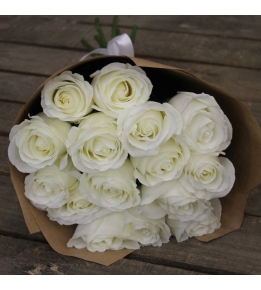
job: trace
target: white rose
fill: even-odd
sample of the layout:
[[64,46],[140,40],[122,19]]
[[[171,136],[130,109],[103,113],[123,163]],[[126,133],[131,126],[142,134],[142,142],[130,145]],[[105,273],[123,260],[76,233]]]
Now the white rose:
[[99,70],[94,73],[89,77],[93,77],[92,85],[94,89],[94,101],[97,106],[93,106],[96,110],[102,111],[106,114],[115,117],[124,109],[139,104],[144,103],[148,100],[152,90],[152,84],[142,69],[136,66],[131,66],[130,64],[112,63]]
[[138,209],[141,214],[149,218],[155,218],[153,219],[161,218],[167,215],[172,219],[177,219],[181,221],[188,221],[193,220],[200,221],[206,219],[206,217],[210,215],[212,208],[210,202],[205,200],[198,199],[193,196],[180,184],[178,180],[173,180],[161,183],[153,187],[150,187],[142,185],[141,190],[141,196],[142,198],[140,207]]
[[126,109],[120,114],[117,121],[118,127],[118,134],[123,146],[129,153],[132,157],[142,157],[156,155],[159,151],[159,146],[169,140],[173,134],[180,134],[182,127],[182,120],[179,112],[170,105],[166,103],[162,104],[150,101],[143,104]]
[[167,219],[166,221],[170,228],[172,235],[176,236],[177,242],[181,242],[186,240],[191,237],[195,237],[204,235],[212,233],[221,226],[220,222],[221,216],[221,205],[219,200],[218,199],[214,199],[210,201],[213,208],[213,209],[212,213],[205,220],[199,221],[194,221],[182,222],[178,220]]
[[79,170],[83,172],[93,173],[94,172],[107,170],[111,168],[118,168],[124,163],[128,155],[127,151],[123,147],[117,135],[117,125],[115,119],[101,112],[88,115],[86,119],[81,122],[78,127],[72,127],[68,135],[68,138],[66,144],[68,152],[72,159],[74,166]]
[[94,173],[84,173],[81,178],[80,183],[80,189],[82,193],[86,195],[91,202],[99,206],[115,211],[123,210],[129,208],[137,206],[140,202],[140,198],[139,191],[133,175],[133,167],[128,159],[127,159],[121,167],[117,169],[110,169],[106,171]]
[[147,218],[139,214],[137,208],[136,208],[129,210],[129,212],[133,218],[128,224],[129,231],[131,229],[133,239],[137,240],[142,246],[150,246],[148,245],[156,246],[160,246],[164,243],[168,243],[171,234],[169,228],[165,222],[165,218],[153,219]]
[[12,128],[9,136],[10,140],[8,151],[9,161],[21,172],[30,173],[46,166],[55,164],[60,169],[66,168],[68,156],[66,149],[65,143],[68,133],[71,128],[70,124],[55,118],[49,118],[43,113],[39,113],[38,115],[32,116],[30,120],[24,120],[20,125],[16,125]]
[[77,171],[71,171],[69,172],[61,171],[57,168],[53,166],[53,167],[48,166],[38,170],[26,176],[25,181],[25,196],[31,201],[33,205],[40,209],[45,210],[49,207],[50,208],[57,208],[62,206],[67,203],[71,195],[74,195],[78,191],[80,176],[82,175]]
[[91,85],[86,81],[84,79],[82,75],[75,73],[74,74],[70,71],[65,71],[59,75],[49,80],[45,85],[42,91],[41,96],[41,105],[45,114],[50,117],[54,117],[64,121],[74,122],[78,123],[85,116],[92,111],[93,99],[93,89]]
[[192,156],[185,167],[183,173],[180,178],[180,182],[183,186],[188,191],[196,197],[209,200],[210,199],[223,197],[228,194],[231,190],[235,181],[235,170],[233,165],[230,160],[224,157],[211,156],[207,155],[192,155]]
[[124,248],[131,249],[139,249],[140,247],[138,241],[133,240],[130,233],[128,232],[128,228],[126,228],[126,215],[125,211],[123,212],[115,212],[105,216],[105,217],[93,220],[91,223],[80,225],[78,225],[72,238],[68,241],[67,246],[70,247],[75,247],[79,249],[86,248],[92,252],[98,251],[103,252],[107,250],[119,250]]
[[214,98],[206,93],[198,94],[186,92],[180,92],[170,100],[169,103],[180,112],[183,120],[183,125],[182,136],[192,150],[205,153],[210,152],[219,152],[226,149],[230,143],[232,138],[232,126],[228,119]]
[[138,249],[142,246],[148,245],[159,246],[169,241],[170,235],[170,230],[163,219],[159,220],[152,220],[142,217],[137,213],[136,209],[119,212],[115,212],[105,216],[105,217],[95,220],[88,224],[78,226],[73,236],[67,244],[68,247],[85,248],[92,252],[96,251],[103,252],[106,250],[117,250],[125,248],[130,249]]
[[58,208],[49,208],[47,209],[49,220],[55,221],[62,225],[82,224],[86,224],[91,222],[96,219],[104,216],[110,213],[109,209],[102,208],[90,202],[87,197],[79,192],[75,194],[70,196],[69,200],[67,200],[67,203],[62,206]]
[[152,186],[157,184],[161,182],[179,178],[190,156],[190,152],[187,145],[177,142],[178,138],[177,137],[175,141],[172,137],[165,144],[160,145],[158,154],[154,156],[142,157],[130,157],[130,159],[134,168],[134,177],[138,179],[141,183],[147,186]]

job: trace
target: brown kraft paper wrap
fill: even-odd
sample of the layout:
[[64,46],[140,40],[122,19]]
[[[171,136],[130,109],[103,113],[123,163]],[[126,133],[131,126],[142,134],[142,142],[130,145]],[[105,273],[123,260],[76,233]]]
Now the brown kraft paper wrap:
[[[222,204],[222,208],[221,227],[213,233],[197,238],[200,240],[206,242],[224,235],[239,228],[242,222],[249,191],[261,182],[261,133],[260,126],[254,118],[249,110],[242,102],[218,88],[204,81],[190,73],[180,69],[136,58],[130,58],[123,56],[103,56],[88,59],[65,68],[55,73],[51,78],[66,70],[70,70],[74,73],[76,72],[83,75],[86,81],[91,81],[89,75],[99,69],[110,63],[115,62],[128,63],[139,66],[144,69],[147,75],[151,79],[153,86],[153,90],[151,100],[155,101],[162,102],[174,96],[179,91],[188,91],[196,93],[205,93],[213,95],[231,122],[233,129],[233,135],[232,142],[226,151],[226,157],[230,159],[235,168],[236,176],[236,181],[230,193],[225,197],[220,199]],[[12,165],[10,165],[11,178],[19,200],[27,227],[30,233],[33,233],[41,231],[52,248],[59,253],[80,258],[105,265],[109,265],[129,254],[132,250],[107,251],[102,253],[96,252],[90,252],[86,249],[67,248],[66,244],[73,234],[76,226],[62,226],[55,222],[49,220],[46,213],[34,207],[24,195],[24,179],[26,174],[20,172]],[[43,83],[36,91],[22,108],[14,121],[14,125],[20,123],[30,115],[34,115],[42,111],[40,104],[41,95],[41,91],[45,83]]]

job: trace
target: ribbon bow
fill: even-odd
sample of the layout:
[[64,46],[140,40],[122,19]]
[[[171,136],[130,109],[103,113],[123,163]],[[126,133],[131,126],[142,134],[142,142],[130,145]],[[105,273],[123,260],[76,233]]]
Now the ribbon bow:
[[98,48],[83,56],[79,61],[82,61],[90,55],[95,53],[107,55],[124,55],[132,57],[134,57],[134,50],[132,42],[129,36],[125,33],[123,34],[115,37],[108,42],[108,44],[107,48]]

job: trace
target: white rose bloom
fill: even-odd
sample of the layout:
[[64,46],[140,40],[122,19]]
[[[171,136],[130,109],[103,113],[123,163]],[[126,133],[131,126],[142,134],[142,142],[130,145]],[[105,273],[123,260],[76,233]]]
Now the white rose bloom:
[[228,194],[231,190],[235,181],[235,170],[233,165],[231,161],[225,157],[221,157],[206,155],[192,155],[190,159],[184,169],[184,172],[179,179],[184,188],[196,197],[208,200],[215,198],[219,198],[223,197]]
[[170,181],[164,182],[152,187],[142,185],[141,190],[141,196],[142,198],[140,207],[138,209],[141,214],[149,218],[155,218],[153,219],[161,218],[167,215],[172,219],[177,219],[181,221],[188,221],[193,220],[200,221],[206,219],[206,217],[210,215],[212,208],[210,202],[205,200],[198,199],[193,196],[180,184],[178,180],[172,180]]
[[60,120],[78,123],[85,116],[92,111],[93,99],[93,89],[89,82],[85,81],[82,75],[75,73],[74,74],[70,71],[66,71],[57,76],[51,79],[45,84],[41,94],[41,105],[45,114],[50,117],[59,118]]
[[226,149],[230,143],[232,138],[232,126],[228,119],[214,98],[206,93],[198,94],[186,92],[180,92],[169,101],[172,106],[180,112],[183,120],[183,126],[182,135],[184,139],[190,147],[190,149],[199,152],[207,153],[208,152],[220,152]]
[[147,218],[139,214],[137,208],[132,209],[128,211],[130,212],[132,216],[136,218],[137,219],[133,219],[128,225],[129,230],[130,229],[132,228],[132,233],[133,239],[137,240],[142,246],[150,246],[148,245],[157,246],[161,246],[163,242],[164,243],[170,242],[169,241],[169,239],[171,235],[170,230],[166,223],[165,222],[165,218],[153,219]]
[[154,156],[142,157],[130,157],[130,159],[134,168],[134,177],[138,179],[141,183],[147,186],[152,186],[162,182],[170,180],[179,178],[190,156],[190,151],[186,145],[178,142],[178,137],[175,141],[172,137],[165,144],[160,145],[158,154]]
[[115,63],[111,63],[89,76],[93,78],[92,85],[94,89],[94,101],[97,106],[92,106],[96,109],[103,112],[108,115],[115,117],[119,115],[123,109],[131,107],[138,104],[144,103],[148,100],[152,90],[152,86],[151,82],[142,69],[136,66],[132,66],[129,64]]
[[166,221],[170,228],[172,234],[176,237],[178,243],[186,240],[191,237],[195,237],[204,235],[212,233],[221,226],[220,222],[221,216],[221,205],[219,200],[218,199],[214,199],[210,201],[213,208],[212,212],[205,220],[199,221],[192,221],[182,222],[178,220],[168,219]]
[[72,171],[68,172],[62,171],[55,167],[48,166],[38,170],[26,176],[25,181],[25,196],[31,201],[33,205],[42,210],[46,210],[48,208],[57,208],[62,206],[67,203],[71,195],[73,195],[78,191],[80,176],[82,175],[77,171]]
[[26,173],[30,173],[46,166],[55,164],[61,170],[67,166],[68,158],[65,143],[68,133],[71,128],[70,124],[55,118],[49,118],[43,113],[39,113],[38,115],[32,116],[30,120],[24,120],[20,125],[16,125],[12,128],[9,136],[10,140],[8,151],[9,161],[21,172]]
[[149,220],[139,215],[135,209],[119,212],[115,212],[105,216],[105,217],[97,219],[90,223],[85,225],[78,225],[74,234],[67,244],[68,247],[85,248],[92,252],[96,251],[103,252],[107,250],[117,250],[125,248],[130,249],[138,249],[142,246],[148,245],[159,246],[168,242],[171,234],[169,228],[163,219],[159,220]]
[[113,211],[120,211],[129,208],[137,206],[140,202],[140,198],[139,191],[133,175],[133,167],[128,159],[127,159],[121,167],[117,169],[108,169],[110,170],[94,173],[84,173],[81,178],[80,183],[80,189],[83,194],[86,195],[91,202],[101,207],[109,209]]
[[177,219],[181,221],[201,221],[205,219],[210,215],[212,209],[210,201],[202,200],[195,198],[191,198],[183,196],[184,197],[176,196],[164,196],[157,201],[163,209],[165,209],[170,219]]
[[131,233],[128,232],[128,228],[126,228],[126,211],[122,212],[115,212],[105,216],[105,217],[93,220],[91,223],[80,225],[78,225],[72,238],[68,241],[67,246],[70,247],[75,247],[79,249],[86,248],[92,252],[98,251],[103,252],[107,250],[119,250],[124,248],[131,249],[138,249],[141,247],[137,241],[131,239]]
[[127,151],[123,147],[117,135],[117,125],[115,119],[100,112],[99,113],[95,113],[88,116],[80,123],[78,127],[72,127],[67,138],[66,144],[68,152],[72,159],[74,166],[81,171],[90,173],[107,170],[111,168],[119,168],[125,161],[128,155]]
[[70,197],[66,204],[58,208],[49,208],[47,209],[49,220],[55,221],[62,225],[82,224],[86,224],[91,222],[96,219],[104,216],[110,213],[110,211],[104,208],[100,208],[100,207],[90,202],[87,197],[79,192],[71,196]]
[[120,114],[117,121],[118,127],[118,134],[123,146],[129,153],[132,157],[142,157],[156,155],[159,151],[159,146],[167,141],[175,134],[180,134],[182,127],[182,120],[179,112],[170,105],[166,103],[162,104],[150,101],[143,104],[126,109]]

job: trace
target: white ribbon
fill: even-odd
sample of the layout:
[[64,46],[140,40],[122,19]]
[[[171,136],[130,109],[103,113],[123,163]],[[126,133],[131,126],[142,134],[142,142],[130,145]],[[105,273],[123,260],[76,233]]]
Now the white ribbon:
[[95,53],[107,55],[124,55],[132,57],[134,57],[134,50],[132,42],[130,38],[127,34],[123,34],[115,37],[108,42],[108,44],[107,48],[98,48],[83,56],[79,61],[82,61],[90,55]]

